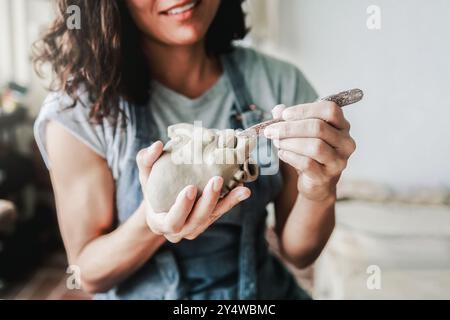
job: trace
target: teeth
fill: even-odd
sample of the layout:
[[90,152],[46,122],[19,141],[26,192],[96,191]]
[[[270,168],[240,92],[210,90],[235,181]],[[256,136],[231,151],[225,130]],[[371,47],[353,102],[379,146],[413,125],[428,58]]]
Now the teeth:
[[183,6],[172,9],[167,12],[169,15],[173,15],[180,14],[187,11],[191,9],[196,5],[197,1],[196,1],[189,3]]

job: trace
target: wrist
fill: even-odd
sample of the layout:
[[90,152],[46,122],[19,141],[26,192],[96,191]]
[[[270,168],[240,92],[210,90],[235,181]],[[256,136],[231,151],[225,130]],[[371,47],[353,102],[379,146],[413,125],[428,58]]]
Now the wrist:
[[334,205],[337,199],[336,192],[322,191],[324,192],[312,194],[305,194],[301,192],[299,192],[298,196],[300,200],[305,201],[307,201],[313,204],[314,203],[319,203],[325,205]]
[[139,230],[139,233],[142,237],[143,241],[157,242],[160,246],[161,245],[167,240],[164,236],[156,234],[151,230],[147,223],[147,207],[144,200],[139,207],[135,213],[137,217],[137,222]]
[[336,194],[336,184],[332,183],[320,185],[310,186],[306,186],[299,181],[298,186],[299,196],[310,201],[315,202],[327,202],[334,203],[337,197]]

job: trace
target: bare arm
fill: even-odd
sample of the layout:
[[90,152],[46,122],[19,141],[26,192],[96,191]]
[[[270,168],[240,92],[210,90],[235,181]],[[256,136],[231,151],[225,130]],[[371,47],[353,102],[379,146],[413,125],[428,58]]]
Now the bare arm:
[[286,121],[272,125],[265,129],[265,135],[273,140],[274,144],[279,150],[278,154],[282,162],[281,168],[285,183],[284,189],[276,202],[277,212],[277,229],[280,239],[282,251],[289,260],[299,267],[305,267],[313,262],[321,252],[332,232],[335,222],[334,206],[336,198],[336,185],[347,164],[348,159],[355,150],[356,146],[349,132],[350,126],[339,106],[332,102],[319,102],[317,103],[299,105],[288,108],[281,106],[276,107],[273,112],[275,118],[282,118]]
[[124,224],[112,231],[115,213],[114,198],[114,182],[106,161],[74,137],[61,126],[54,122],[50,122],[47,128],[47,147],[51,164],[51,177],[55,195],[60,228],[70,264],[77,265],[80,269],[82,286],[87,292],[104,292],[129,276],[151,257],[164,241],[164,237],[156,235],[150,231],[146,223],[145,210],[142,204]]
[[320,254],[328,240],[333,230],[335,222],[334,208],[335,198],[332,194],[329,198],[321,201],[313,201],[299,194],[297,187],[298,175],[295,169],[285,163],[281,163],[281,168],[285,184],[279,196],[275,201],[276,217],[276,232],[280,241],[280,248],[282,253],[285,258],[299,268],[305,268],[314,262]]

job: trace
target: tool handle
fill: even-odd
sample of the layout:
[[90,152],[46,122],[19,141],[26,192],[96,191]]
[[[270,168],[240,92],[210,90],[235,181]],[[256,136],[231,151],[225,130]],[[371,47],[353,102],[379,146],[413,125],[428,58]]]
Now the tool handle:
[[356,103],[360,101],[364,96],[364,92],[360,89],[353,89],[345,91],[339,93],[322,98],[318,101],[330,101],[335,102],[338,106],[342,107]]

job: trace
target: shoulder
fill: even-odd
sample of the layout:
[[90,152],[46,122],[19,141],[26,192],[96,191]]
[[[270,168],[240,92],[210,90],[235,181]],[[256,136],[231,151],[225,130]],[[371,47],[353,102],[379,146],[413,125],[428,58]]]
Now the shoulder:
[[271,108],[275,104],[283,103],[289,105],[311,102],[318,98],[315,90],[299,68],[293,64],[260,52],[252,48],[236,46],[232,54],[235,60],[244,74],[245,80],[255,100],[262,95],[266,100],[270,100]]
[[102,131],[89,120],[89,104],[86,104],[87,95],[82,95],[77,103],[67,94],[63,92],[50,92],[47,96],[43,103],[38,116],[34,124],[34,132],[35,138],[47,167],[50,167],[47,152],[47,139],[46,135],[47,131],[47,126],[51,121],[56,122],[78,139],[82,141],[100,156],[105,157],[101,135],[97,134]]
[[[46,129],[49,122],[54,120],[75,137],[86,145],[93,151],[111,163],[113,159],[110,150],[111,148],[115,148],[115,145],[124,139],[120,133],[120,118],[115,125],[107,120],[96,122],[92,120],[90,116],[92,104],[88,94],[80,91],[79,98],[76,102],[65,92],[51,92],[44,101],[39,114],[34,124],[34,135],[37,143],[47,167],[50,167],[46,147]],[[126,104],[121,104],[124,109],[124,116],[127,117],[129,108]]]
[[73,99],[66,93],[61,91],[56,91],[48,94],[41,107],[38,119],[49,118],[56,120],[62,121],[73,122],[76,120],[88,120],[90,112],[90,105],[87,93],[79,92],[79,99],[75,104]]
[[92,108],[92,103],[87,92],[79,90],[77,93],[77,99],[76,101],[64,91],[55,91],[48,94],[41,107],[36,123],[47,120],[53,120],[61,123],[74,129],[82,130],[100,130],[105,131],[112,130],[121,127],[123,117],[128,118],[130,113],[130,108],[129,103],[121,102],[119,107],[122,111],[118,116],[117,121],[111,121],[111,119],[105,118],[99,121],[95,121],[91,116]]

